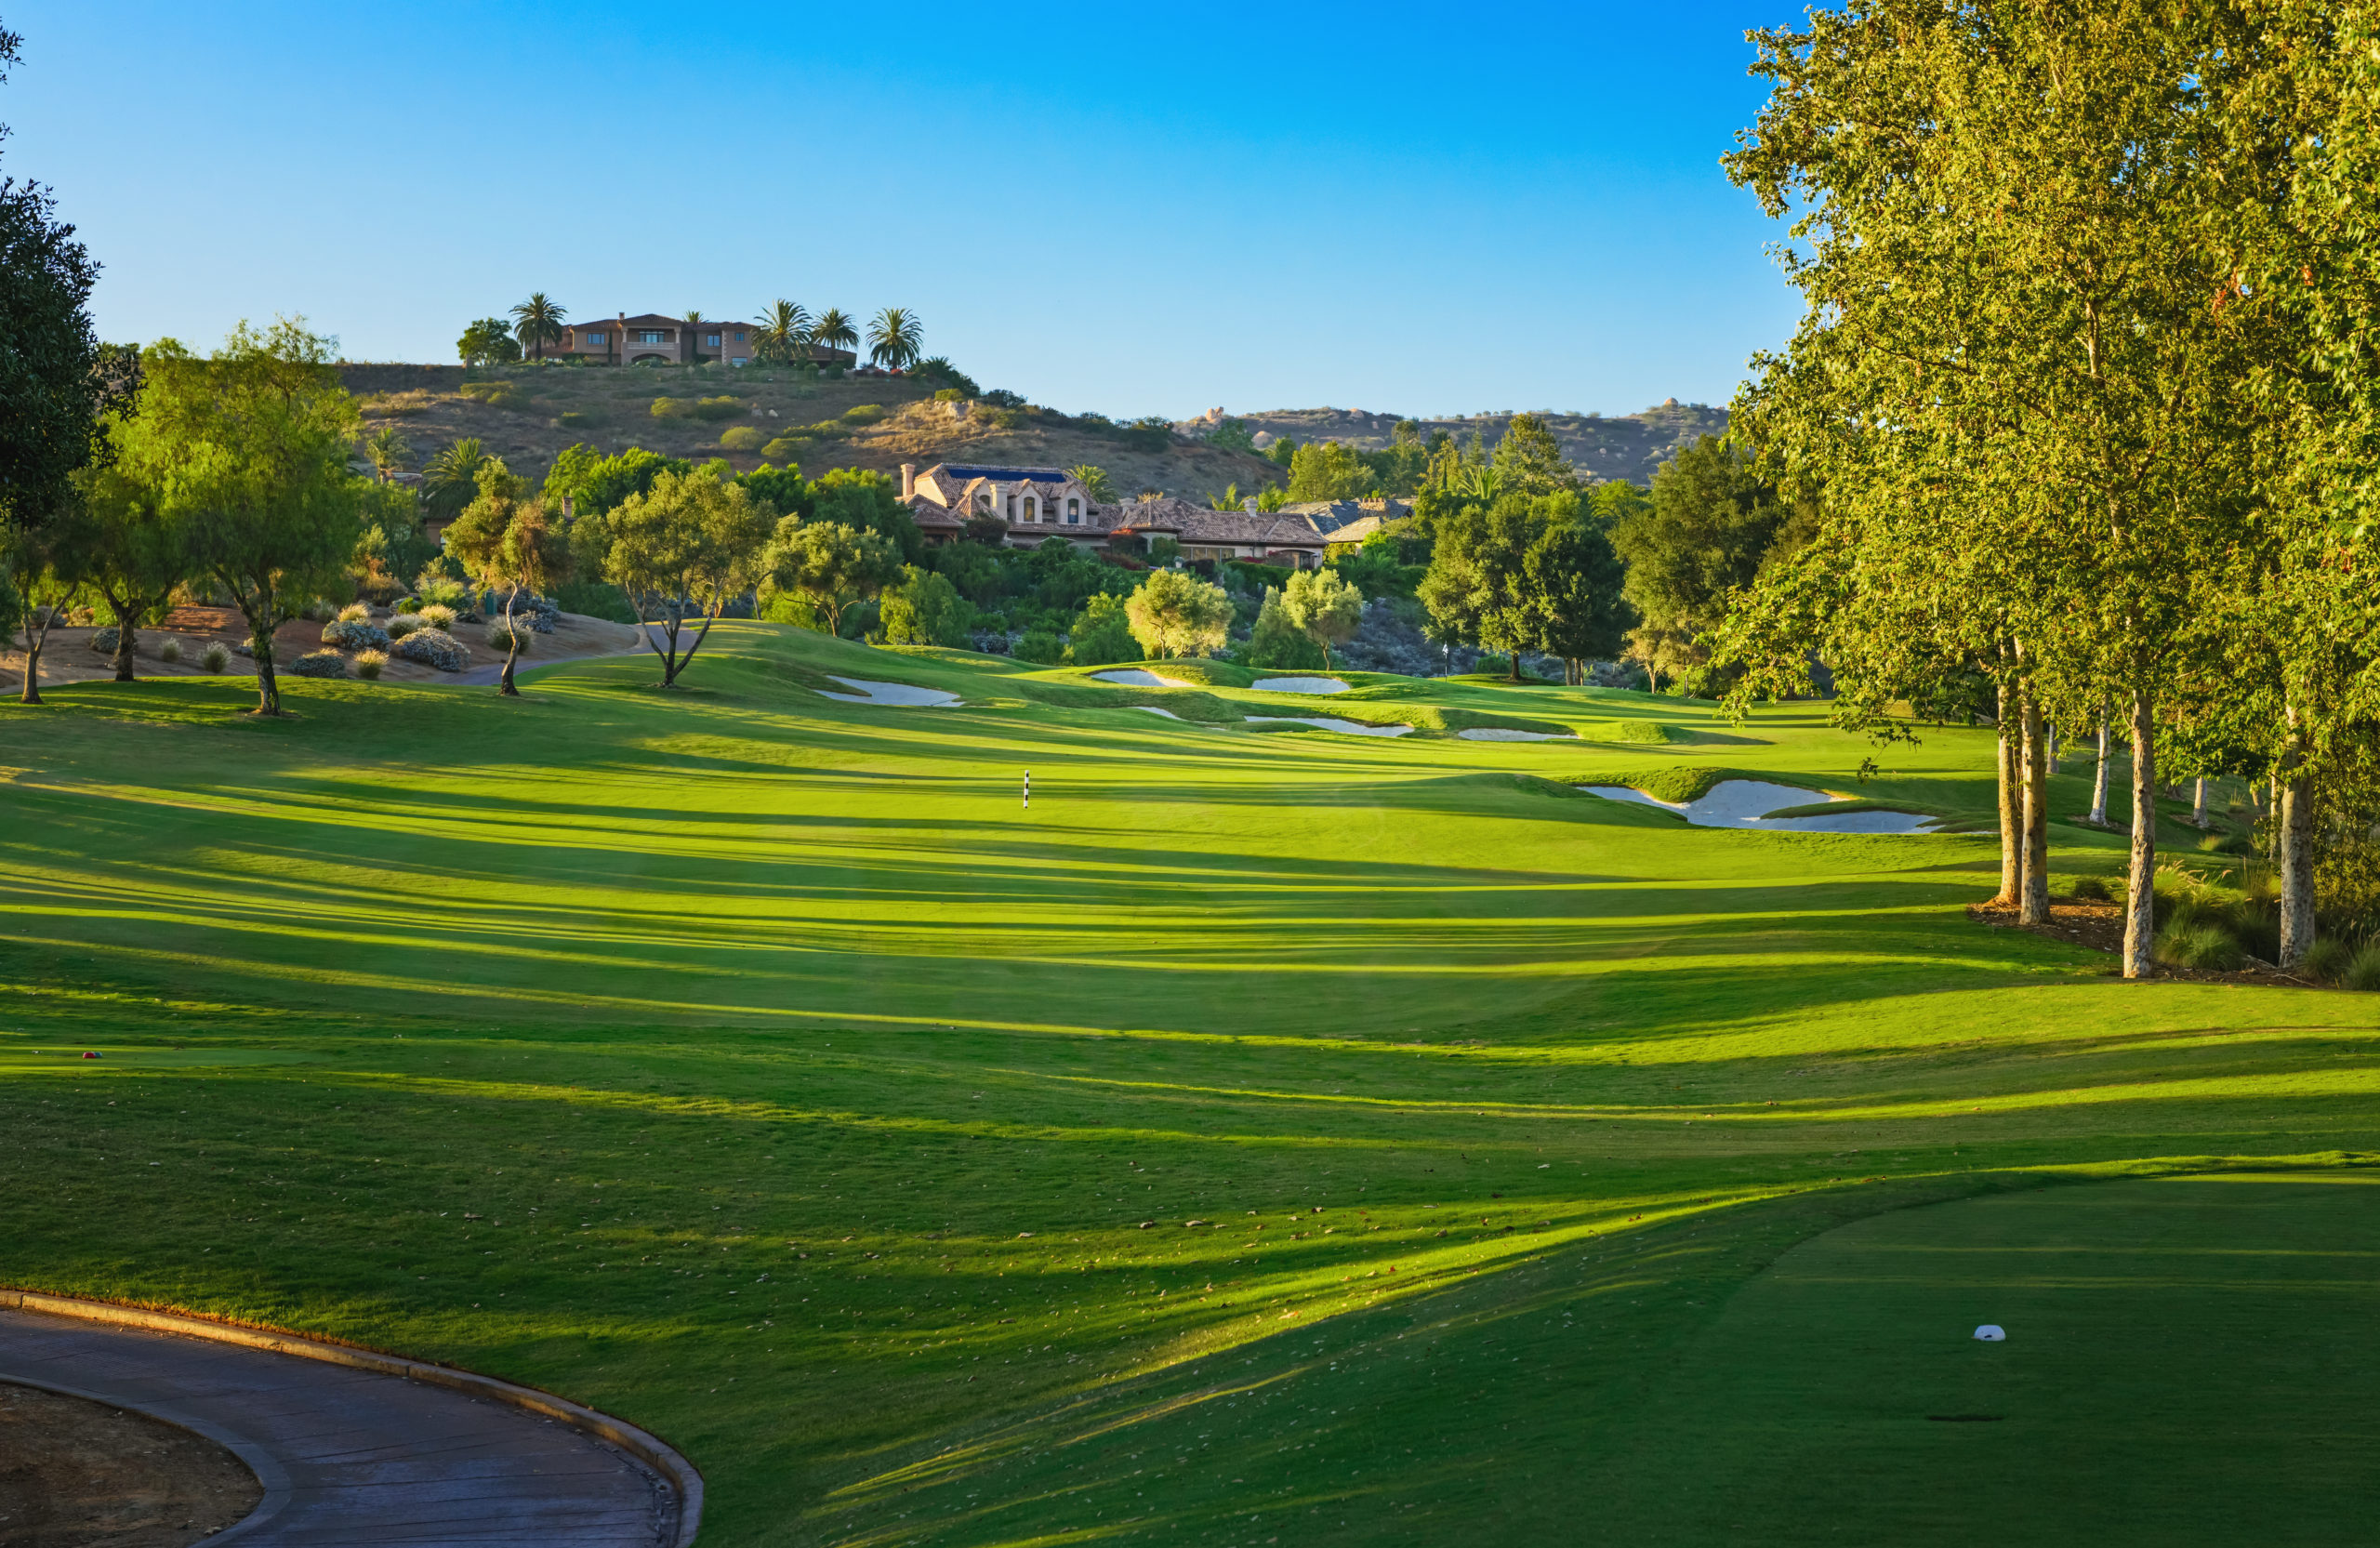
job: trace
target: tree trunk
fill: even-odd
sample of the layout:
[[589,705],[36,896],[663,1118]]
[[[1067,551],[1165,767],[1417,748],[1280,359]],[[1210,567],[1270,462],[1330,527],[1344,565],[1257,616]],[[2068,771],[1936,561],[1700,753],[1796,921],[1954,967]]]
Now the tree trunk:
[[500,696],[520,696],[515,681],[515,667],[519,652],[519,638],[514,620],[514,602],[519,591],[516,586],[508,597],[505,617],[507,628],[508,652],[500,680],[499,690]]
[[2047,859],[2047,772],[2044,724],[2038,701],[2029,690],[2023,694],[2022,725],[2024,758],[2024,826],[2019,921],[2030,925],[2046,924],[2050,919]]
[[2154,732],[2151,702],[2146,690],[2135,689],[2131,709],[2132,768],[2132,815],[2123,974],[2128,980],[2154,977],[2153,962],[2156,797]]
[[26,642],[25,663],[20,702],[25,705],[37,706],[43,703],[39,690],[40,658],[48,627],[46,623],[36,628],[33,622],[33,608],[28,604],[23,613],[23,627]]
[[2202,775],[2194,777],[2193,808],[2193,825],[2202,830],[2209,828],[2207,796],[2208,780]]
[[2110,730],[2108,717],[2103,711],[2097,732],[2097,757],[2090,820],[2094,825],[2107,826],[2107,800],[2109,773]]
[[273,634],[271,629],[256,625],[252,620],[251,646],[257,667],[259,699],[255,714],[275,718],[283,712],[273,656]]
[[2279,967],[2295,972],[2317,936],[2312,868],[2313,790],[2307,774],[2296,708],[2288,709],[2292,739],[2281,763],[2283,773],[2278,794],[2277,846],[2280,875],[2280,923]]
[[1996,906],[2017,906],[2021,889],[2021,839],[2017,788],[2018,783],[2015,740],[2011,734],[2014,695],[2003,683],[1998,691],[1996,773],[2002,853],[2001,886],[1992,902]]

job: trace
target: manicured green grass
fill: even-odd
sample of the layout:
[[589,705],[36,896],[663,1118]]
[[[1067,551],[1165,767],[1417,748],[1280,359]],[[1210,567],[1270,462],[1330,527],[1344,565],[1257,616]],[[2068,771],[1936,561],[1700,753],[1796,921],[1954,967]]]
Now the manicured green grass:
[[[1862,1282],[1765,1312],[1809,1253],[1865,1251],[1841,1226],[2096,1195],[2161,1220],[2159,1184],[2037,1183],[2358,1160],[2380,1130],[2373,999],[2348,994],[2115,981],[2109,959],[1964,919],[1997,878],[1990,840],[1715,832],[1571,789],[1614,779],[1694,781],[1720,769],[1977,819],[1991,812],[1989,740],[1962,729],[1878,749],[1792,706],[1731,727],[1706,707],[1610,691],[1370,679],[1306,712],[1664,728],[1661,740],[1516,743],[1274,734],[1151,716],[1139,703],[1280,711],[1216,672],[1201,689],[1124,689],[954,652],[876,652],[761,625],[721,625],[679,694],[632,658],[546,668],[527,696],[338,681],[291,683],[296,721],[248,723],[236,683],[86,684],[0,724],[0,1278],[318,1330],[536,1382],[653,1426],[706,1470],[714,1543],[1741,1541],[1741,1519],[1675,1486],[1700,1452],[1761,1512],[1822,1512],[1823,1454],[1779,1472],[1759,1457],[1784,1403],[1853,1392],[1734,1330],[1797,1318],[1895,1316],[1913,1349],[1924,1305]],[[1837,1541],[1916,1541],[1958,1502],[1950,1484],[1872,1495]],[[965,708],[902,710],[821,699],[826,672],[950,689]],[[1847,1488],[1938,1441],[1872,1436],[1837,1470]],[[2062,869],[2114,871],[2119,840],[2059,827]],[[2072,1435],[2011,1421],[1992,1441],[2014,1467]],[[2371,1459],[2345,1409],[2307,1396],[2343,1458]],[[2345,1541],[2362,1522],[2336,1490],[2306,1507]],[[2087,803],[2087,776],[2056,782],[2061,811]]]

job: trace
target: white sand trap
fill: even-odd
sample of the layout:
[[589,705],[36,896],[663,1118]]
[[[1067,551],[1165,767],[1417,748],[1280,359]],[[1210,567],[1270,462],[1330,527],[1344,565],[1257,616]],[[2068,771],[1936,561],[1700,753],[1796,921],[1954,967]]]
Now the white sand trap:
[[1101,681],[1126,685],[1144,686],[1193,687],[1199,685],[1189,681],[1163,677],[1143,668],[1127,668],[1117,670],[1095,672],[1091,675]]
[[833,680],[861,692],[850,695],[820,691],[824,696],[836,701],[899,707],[946,707],[961,705],[960,696],[946,692],[910,685],[853,679],[831,675]]
[[1460,738],[1477,741],[1518,742],[1560,739],[1579,739],[1576,733],[1553,733],[1507,728],[1468,728],[1457,734]]
[[1292,676],[1260,680],[1252,682],[1254,691],[1317,695],[1333,695],[1350,691],[1350,685],[1332,678],[1310,676]]
[[[1814,804],[1820,793],[1764,781],[1725,780],[1693,802],[1668,802],[1631,787],[1613,786],[1581,786],[1582,790],[1606,799],[1656,806],[1680,814],[1693,826],[1783,831],[1867,834],[1914,834],[1938,831],[1929,826],[1935,819],[1904,813],[1873,811],[1787,818],[1770,818],[1765,814],[1786,808]],[[1849,798],[1824,796],[1824,800],[1841,801]]]
[[1371,725],[1338,718],[1316,717],[1250,716],[1246,719],[1251,722],[1301,723],[1326,730],[1353,734],[1375,736],[1400,736],[1411,733],[1415,728],[1408,724]]

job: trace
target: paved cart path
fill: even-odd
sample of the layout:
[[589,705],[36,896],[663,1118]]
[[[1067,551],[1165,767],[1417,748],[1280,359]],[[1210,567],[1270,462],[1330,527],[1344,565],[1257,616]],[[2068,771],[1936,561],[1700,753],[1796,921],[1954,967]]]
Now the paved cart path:
[[501,1403],[425,1383],[263,1350],[13,1310],[0,1310],[0,1379],[109,1401],[181,1424],[230,1448],[258,1475],[267,1493],[255,1515],[207,1541],[258,1548],[484,1545],[555,1548],[654,1548],[675,1540],[676,1502],[661,1478],[622,1450],[565,1424]]

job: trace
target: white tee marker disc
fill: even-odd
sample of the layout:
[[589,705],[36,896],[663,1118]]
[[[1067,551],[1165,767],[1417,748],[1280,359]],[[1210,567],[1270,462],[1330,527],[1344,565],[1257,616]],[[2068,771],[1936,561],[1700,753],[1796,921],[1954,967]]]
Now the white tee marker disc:
[[1977,1327],[1973,1335],[1976,1340],[1985,1342],[2003,1342],[2006,1336],[2003,1329],[2000,1325],[1985,1324]]

